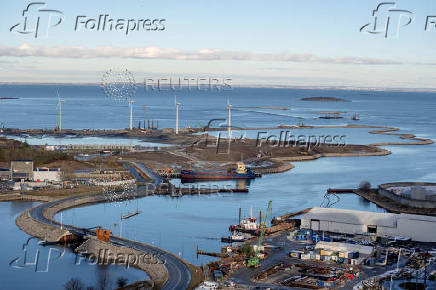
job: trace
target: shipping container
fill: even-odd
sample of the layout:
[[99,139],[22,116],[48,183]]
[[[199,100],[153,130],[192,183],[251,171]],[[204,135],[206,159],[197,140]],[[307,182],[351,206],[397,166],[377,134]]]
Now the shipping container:
[[348,253],[348,258],[353,259],[357,259],[359,256],[359,252],[355,251],[356,252],[352,252]]
[[322,287],[336,287],[336,282],[334,281],[317,281],[317,286]]

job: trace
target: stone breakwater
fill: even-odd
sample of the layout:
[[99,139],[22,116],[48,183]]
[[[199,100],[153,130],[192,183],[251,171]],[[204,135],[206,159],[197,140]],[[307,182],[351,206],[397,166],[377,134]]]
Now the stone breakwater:
[[168,272],[165,266],[164,258],[159,259],[156,255],[143,252],[133,248],[122,246],[117,246],[111,243],[104,242],[99,240],[94,237],[91,237],[74,250],[81,255],[88,257],[89,260],[98,265],[114,265],[123,266],[127,268],[132,267],[142,270],[147,273],[147,274],[156,287],[161,288],[168,279]]
[[[82,252],[82,254],[97,255],[103,251],[109,252],[115,255],[121,255],[125,257],[136,258],[132,266],[145,271],[153,282],[156,288],[170,289],[173,287],[192,288],[203,279],[200,268],[196,267],[164,250],[142,243],[128,240],[120,237],[112,236],[109,242],[100,241],[95,238],[93,232],[67,225],[61,230],[60,225],[53,218],[56,213],[70,208],[83,206],[103,202],[107,202],[107,196],[101,194],[97,195],[69,198],[42,205],[36,208],[28,209],[19,216],[16,220],[17,226],[28,234],[48,242],[58,242],[65,233],[65,229],[70,229],[74,231],[88,233],[84,236],[85,242],[79,248]],[[145,191],[135,193],[135,198],[150,195]],[[195,276],[195,282],[190,278]],[[134,197],[130,194],[129,198]],[[83,253],[84,249],[87,253]]]
[[16,224],[19,228],[25,232],[30,235],[38,238],[44,241],[51,242],[55,242],[66,232],[53,225],[47,225],[33,219],[30,214],[30,209],[26,209],[16,220]]

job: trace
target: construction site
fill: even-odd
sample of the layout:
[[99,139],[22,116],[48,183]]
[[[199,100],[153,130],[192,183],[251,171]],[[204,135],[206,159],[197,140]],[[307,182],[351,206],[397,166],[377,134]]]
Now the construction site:
[[202,289],[229,289],[229,285],[238,289],[248,289],[253,287],[289,289],[333,289],[338,288],[353,289],[381,289],[396,281],[415,281],[419,287],[434,287],[436,275],[436,239],[433,235],[433,220],[426,229],[420,225],[408,226],[421,232],[408,236],[399,236],[397,231],[384,232],[383,227],[389,219],[398,218],[420,221],[426,218],[425,216],[411,216],[400,214],[373,214],[361,211],[341,210],[330,208],[310,208],[270,219],[269,212],[271,205],[271,201],[262,220],[261,212],[259,220],[251,215],[243,219],[239,218],[239,223],[228,228],[232,235],[222,240],[229,246],[223,246],[221,253],[209,253],[197,249],[197,255],[210,255],[221,258],[217,261],[209,263],[206,278],[216,282],[203,284]]

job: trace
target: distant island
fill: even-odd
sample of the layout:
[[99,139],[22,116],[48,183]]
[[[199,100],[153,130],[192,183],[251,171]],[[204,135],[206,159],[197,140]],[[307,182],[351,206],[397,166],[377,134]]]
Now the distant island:
[[0,100],[11,100],[20,99],[18,97],[0,97]]
[[305,101],[313,101],[330,102],[350,102],[349,100],[341,99],[342,98],[330,97],[307,97],[300,100]]

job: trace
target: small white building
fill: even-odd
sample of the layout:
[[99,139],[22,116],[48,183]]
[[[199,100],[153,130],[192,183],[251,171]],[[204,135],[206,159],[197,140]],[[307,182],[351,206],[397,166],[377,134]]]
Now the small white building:
[[60,182],[61,180],[61,170],[58,168],[36,168],[33,172],[33,181],[38,182]]
[[372,255],[374,251],[373,247],[356,244],[343,243],[335,242],[327,242],[321,241],[316,244],[315,249],[320,249],[333,251],[337,251],[346,253],[357,252],[362,255],[368,256]]
[[312,209],[301,217],[301,228],[337,233],[352,234],[360,234],[365,233],[374,234],[379,237],[386,237],[393,236],[406,237],[410,238],[414,241],[425,242],[436,242],[436,217],[420,215],[402,214],[384,213],[328,208],[321,208],[317,207]]

